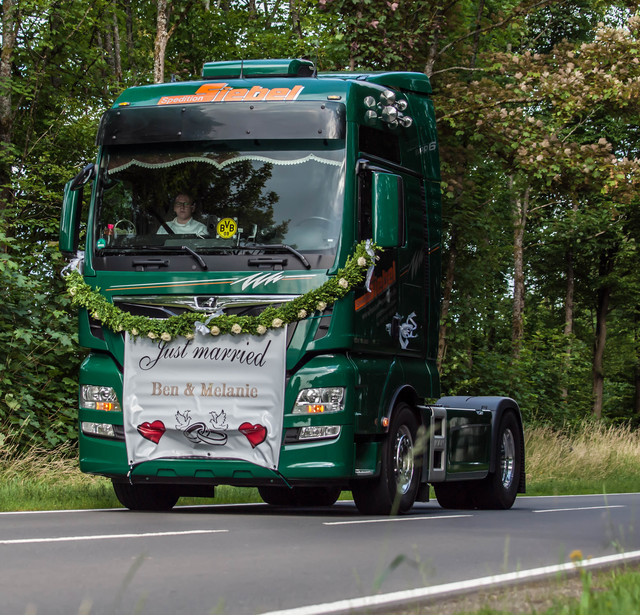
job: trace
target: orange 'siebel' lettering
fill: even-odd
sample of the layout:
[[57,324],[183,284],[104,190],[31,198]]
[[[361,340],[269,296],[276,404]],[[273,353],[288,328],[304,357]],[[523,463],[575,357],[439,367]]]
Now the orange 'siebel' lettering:
[[225,83],[207,83],[200,86],[194,94],[187,94],[172,96],[164,96],[158,101],[157,105],[185,104],[200,102],[243,102],[266,101],[287,101],[296,100],[305,86],[297,85],[292,88],[268,88],[260,86],[253,86],[250,90],[246,88],[234,88]]

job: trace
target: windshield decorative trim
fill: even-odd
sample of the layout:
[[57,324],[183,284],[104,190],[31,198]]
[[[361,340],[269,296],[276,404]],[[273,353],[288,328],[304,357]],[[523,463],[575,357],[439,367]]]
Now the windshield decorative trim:
[[181,157],[174,160],[156,163],[148,162],[135,158],[122,165],[108,169],[109,175],[126,170],[132,166],[151,169],[168,168],[188,162],[204,162],[210,164],[220,170],[234,163],[249,161],[273,164],[277,166],[292,166],[302,164],[309,162],[316,162],[336,167],[341,167],[343,161],[339,160],[333,160],[319,157],[314,154],[310,154],[302,158],[287,160],[278,159],[262,156],[256,156],[246,155],[228,159],[221,163],[205,156],[197,156]]
[[177,337],[193,338],[197,332],[213,335],[240,334],[263,335],[270,329],[277,329],[323,312],[364,282],[365,288],[369,292],[369,281],[373,273],[378,247],[369,239],[357,245],[354,252],[347,260],[345,266],[321,285],[276,308],[271,306],[257,316],[238,316],[188,312],[161,320],[142,316],[134,316],[122,310],[111,302],[99,291],[89,286],[77,269],[67,272],[65,280],[72,305],[86,309],[93,319],[115,332],[127,332],[134,337],[146,337],[168,342]]

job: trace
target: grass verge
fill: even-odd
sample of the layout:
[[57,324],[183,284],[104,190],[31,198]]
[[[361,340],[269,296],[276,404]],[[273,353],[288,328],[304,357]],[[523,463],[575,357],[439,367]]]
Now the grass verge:
[[583,571],[577,576],[567,577],[563,575],[553,579],[503,588],[496,588],[449,599],[435,603],[411,607],[387,613],[387,615],[630,615],[640,612],[640,569],[635,564],[605,571]]
[[633,492],[638,490],[637,476],[640,470],[640,433],[627,425],[619,426],[608,426],[595,422],[587,422],[579,428],[571,430],[555,430],[549,427],[536,427],[526,430],[525,437],[527,484],[527,495],[561,495],[595,493]]
[[[527,495],[547,495],[630,492],[637,490],[637,477],[640,473],[640,433],[626,426],[609,427],[596,423],[588,423],[576,430],[559,431],[548,427],[535,427],[526,430]],[[82,474],[77,467],[77,452],[70,444],[49,452],[37,447],[20,454],[6,441],[0,451],[0,511],[106,508],[119,506],[108,479]],[[222,487],[217,487],[215,500],[189,499],[183,497],[178,504],[261,502],[257,489]],[[344,493],[342,498],[348,498],[350,494]]]

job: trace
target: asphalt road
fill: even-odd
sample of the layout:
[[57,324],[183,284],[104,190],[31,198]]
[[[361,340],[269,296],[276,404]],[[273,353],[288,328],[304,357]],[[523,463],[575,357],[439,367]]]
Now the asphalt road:
[[575,549],[588,558],[640,549],[640,537],[637,527],[640,510],[640,494],[535,498],[519,498],[511,511],[447,511],[434,502],[415,506],[410,515],[394,518],[361,517],[351,502],[341,502],[327,509],[278,509],[264,505],[212,506],[176,509],[168,513],[136,513],[123,510],[0,513],[0,614],[190,614],[253,614],[440,584],[566,562]]

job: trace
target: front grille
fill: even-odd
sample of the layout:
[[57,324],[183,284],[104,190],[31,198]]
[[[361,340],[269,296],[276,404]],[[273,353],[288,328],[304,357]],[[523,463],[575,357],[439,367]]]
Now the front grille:
[[[159,319],[165,319],[188,312],[200,312],[204,315],[214,313],[222,313],[226,315],[245,316],[257,316],[270,307],[278,307],[296,297],[295,295],[263,296],[258,295],[254,296],[219,296],[215,297],[185,296],[171,296],[167,297],[149,296],[136,297],[134,302],[131,297],[114,297],[114,305],[126,312],[136,316],[144,316]],[[291,323],[287,328],[287,347],[290,342],[297,327],[297,323]]]

